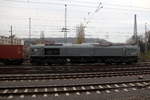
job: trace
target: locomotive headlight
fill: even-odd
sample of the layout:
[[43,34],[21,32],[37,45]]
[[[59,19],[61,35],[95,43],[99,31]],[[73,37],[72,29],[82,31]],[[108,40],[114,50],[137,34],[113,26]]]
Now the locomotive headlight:
[[137,55],[137,52],[132,52],[131,55],[133,56]]
[[36,48],[32,49],[32,52],[37,52],[38,50],[39,49]]
[[37,52],[38,50],[39,49],[34,49],[34,52]]
[[138,54],[138,51],[134,49],[133,51],[132,49],[132,53],[131,51],[130,55],[135,56]]

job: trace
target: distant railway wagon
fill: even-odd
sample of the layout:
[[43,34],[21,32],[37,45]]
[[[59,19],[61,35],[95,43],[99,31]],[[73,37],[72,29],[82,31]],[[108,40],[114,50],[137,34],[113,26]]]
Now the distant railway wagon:
[[24,46],[22,45],[0,45],[0,62],[6,64],[22,64],[24,59]]
[[43,46],[31,46],[30,56],[30,60],[32,64],[50,64],[48,65],[55,64],[73,63],[128,63],[136,63],[138,59],[138,54],[139,50],[138,46],[126,45],[128,46],[108,46],[90,45],[79,45],[75,44],[77,45],[61,45]]

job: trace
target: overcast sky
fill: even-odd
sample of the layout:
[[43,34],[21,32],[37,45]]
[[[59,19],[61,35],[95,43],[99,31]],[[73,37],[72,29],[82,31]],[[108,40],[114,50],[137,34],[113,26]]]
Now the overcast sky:
[[[148,0],[0,0],[0,35],[4,35],[7,36],[9,35],[10,25],[14,26],[13,27],[13,34],[14,34],[18,37],[27,37],[29,36],[28,29],[28,24],[29,26],[28,20],[30,16],[32,19],[32,37],[36,37],[39,38],[40,36],[41,31],[44,31],[45,35],[45,37],[64,37],[64,33],[60,31],[62,30],[60,29],[64,27],[64,4],[67,4],[67,25],[69,30],[68,35],[68,37],[75,37],[76,35],[76,26],[80,24],[81,23],[85,24],[85,18],[89,23],[87,24],[86,33],[85,32],[86,37],[99,38],[107,39],[108,40],[114,42],[123,42],[133,35],[134,14],[137,14],[138,24],[138,34],[144,34],[145,24],[147,21],[147,27],[150,28],[150,1]],[[99,8],[100,1],[102,4],[103,8],[98,10],[95,14],[94,12]]]

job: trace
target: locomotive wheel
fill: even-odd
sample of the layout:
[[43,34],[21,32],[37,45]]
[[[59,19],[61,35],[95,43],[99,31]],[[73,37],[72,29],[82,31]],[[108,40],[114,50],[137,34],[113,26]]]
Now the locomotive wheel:
[[47,62],[47,63],[50,67],[52,64],[53,63]]
[[33,62],[30,64],[34,66],[39,65],[37,63]]
[[62,59],[58,59],[57,62],[57,64],[65,64],[67,61],[68,60]]
[[129,61],[127,62],[126,63],[126,64],[131,65],[133,63]]
[[37,66],[44,65],[44,63],[38,62],[32,62],[30,63],[34,66]]
[[107,64],[111,65],[112,64],[111,59],[106,59],[105,58],[104,63]]
[[9,62],[3,62],[4,65],[13,65]]
[[14,62],[13,65],[21,65],[23,63],[21,62]]

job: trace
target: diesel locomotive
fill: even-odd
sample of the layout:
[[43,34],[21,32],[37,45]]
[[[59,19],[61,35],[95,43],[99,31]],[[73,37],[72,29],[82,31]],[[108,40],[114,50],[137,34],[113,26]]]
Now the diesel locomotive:
[[118,63],[116,64],[124,63],[128,64],[135,63],[138,61],[139,47],[136,45],[126,45],[122,46],[120,45],[102,46],[94,44],[88,44],[84,45],[78,44],[71,44],[67,45],[57,45],[39,46],[35,46],[37,45],[31,46],[30,53],[30,60],[31,64],[36,65],[43,65],[47,64],[49,65],[54,64],[58,64],[75,63]]

